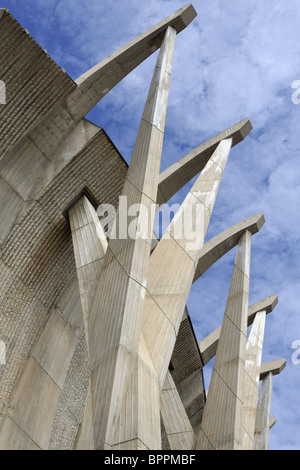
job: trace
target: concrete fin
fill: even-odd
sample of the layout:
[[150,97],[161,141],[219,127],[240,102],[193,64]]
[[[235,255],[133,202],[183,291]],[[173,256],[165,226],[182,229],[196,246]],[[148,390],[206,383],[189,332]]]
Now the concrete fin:
[[220,142],[225,139],[232,139],[232,147],[236,145],[246,137],[252,129],[252,126],[248,118],[247,118],[220,133],[214,137],[203,143],[193,150],[177,162],[172,165],[160,174],[157,198],[157,204],[160,206],[164,204],[178,191],[204,168],[207,163]]

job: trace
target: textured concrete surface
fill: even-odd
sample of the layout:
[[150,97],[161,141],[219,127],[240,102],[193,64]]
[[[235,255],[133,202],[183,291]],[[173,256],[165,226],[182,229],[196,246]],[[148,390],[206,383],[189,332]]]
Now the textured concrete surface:
[[253,446],[255,427],[256,413],[258,397],[260,370],[261,372],[261,362],[266,315],[266,311],[261,311],[256,314],[248,339],[246,347],[246,356],[245,371],[244,386],[243,401],[244,405],[243,414],[243,437],[242,446],[243,450],[253,450]]
[[238,247],[228,296],[215,360],[207,399],[197,445],[197,449],[226,450],[242,450],[242,439],[244,376],[246,355],[247,329],[247,320],[249,289],[250,263],[251,233],[246,230],[240,239]]

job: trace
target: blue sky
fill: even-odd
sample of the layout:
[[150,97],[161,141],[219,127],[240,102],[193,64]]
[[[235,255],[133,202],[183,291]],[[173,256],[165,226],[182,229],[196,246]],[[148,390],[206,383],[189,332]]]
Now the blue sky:
[[[235,223],[260,211],[265,214],[266,224],[252,239],[250,304],[274,293],[278,294],[279,303],[274,312],[267,316],[263,357],[263,362],[283,357],[287,359],[287,366],[280,376],[275,376],[272,403],[272,415],[278,419],[270,434],[270,449],[300,449],[300,405],[299,401],[300,366],[292,363],[293,342],[300,339],[299,293],[300,289],[300,232],[299,228],[300,216],[300,147],[299,140],[300,106],[292,103],[292,83],[300,78],[300,43],[299,39],[300,7],[299,0],[209,0],[196,0],[192,3],[199,14],[193,23],[177,37],[169,101],[161,170],[165,169],[202,142],[247,117],[251,120],[253,131],[244,141],[233,149],[229,158],[208,232],[207,239]],[[6,7],[66,72],[74,79],[134,37],[187,3],[179,0],[88,0],[8,0],[0,6]],[[129,163],[156,58],[154,54],[107,95],[87,117],[104,128],[124,157]],[[235,254],[234,249],[214,266],[193,286],[188,305],[199,341],[221,324],[227,297]],[[183,188],[171,202],[182,202],[188,188]],[[210,373],[205,373],[207,387]]]

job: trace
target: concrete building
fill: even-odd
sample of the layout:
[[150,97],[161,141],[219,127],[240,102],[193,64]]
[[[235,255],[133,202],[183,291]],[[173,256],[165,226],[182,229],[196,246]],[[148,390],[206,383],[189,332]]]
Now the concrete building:
[[[74,81],[48,55],[6,9],[0,9],[0,136],[0,273],[0,450],[89,449],[137,450],[268,449],[269,429],[275,424],[271,414],[272,378],[284,368],[285,360],[261,365],[264,324],[277,302],[277,295],[270,296],[248,306],[251,240],[264,224],[264,214],[258,213],[236,224],[205,243],[204,239],[231,148],[245,139],[253,127],[247,118],[202,144],[163,172],[159,174],[174,48],[177,36],[197,16],[193,6],[188,4],[127,44]],[[104,130],[85,119],[88,112],[122,79],[159,48],[158,57],[129,167]],[[236,257],[222,326],[200,341],[196,337],[186,305],[191,285],[220,258],[236,247]],[[199,175],[160,241],[153,234],[154,212],[196,175]],[[108,237],[96,211],[103,203],[120,209],[111,219],[113,230]],[[134,227],[130,227],[119,205],[120,197],[130,206],[140,206]],[[205,392],[202,368],[215,357],[210,389]],[[182,220],[194,223],[195,231],[182,228]],[[249,336],[246,328],[253,323]]]

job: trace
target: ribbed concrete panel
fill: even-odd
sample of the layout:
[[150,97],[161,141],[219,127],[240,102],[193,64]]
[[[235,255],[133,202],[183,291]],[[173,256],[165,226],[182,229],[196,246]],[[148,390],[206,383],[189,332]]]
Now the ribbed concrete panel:
[[[217,349],[221,331],[221,325],[200,342],[199,345],[204,365],[206,365],[216,354]],[[275,294],[267,297],[249,306],[248,310],[247,325],[250,326],[253,322],[257,312],[264,310],[267,314],[273,311],[278,302],[278,296]]]
[[243,441],[242,446],[243,450],[253,450],[253,446],[255,426],[256,413],[258,397],[259,383],[259,378],[260,374],[264,332],[266,316],[266,312],[262,311],[257,313],[252,326],[246,347],[246,358],[245,369],[244,390],[243,399],[244,403],[243,420]]
[[181,400],[174,382],[170,373],[168,371],[165,383],[160,395],[160,406],[166,434],[172,450],[190,450],[194,449],[196,442],[196,437]]
[[9,450],[15,450],[17,449],[25,451],[32,450],[41,450],[39,446],[9,417],[0,417],[0,436],[1,434],[0,443],[0,450],[8,451]]
[[264,378],[262,382],[257,406],[257,410],[255,426],[255,432],[254,445],[253,450],[268,450],[269,444],[269,440],[271,404],[272,395],[273,379],[273,375],[271,371]]
[[[117,237],[110,239],[98,288],[90,316],[88,333],[92,374],[92,392],[95,423],[95,440],[97,449],[116,446],[122,443],[114,441],[118,419],[127,400],[125,395],[135,393],[131,399],[137,402],[137,389],[139,370],[135,379],[131,378],[131,371],[134,366],[139,349],[145,291],[154,221],[154,212],[150,221],[148,215],[151,211],[151,205],[155,203],[169,90],[170,78],[176,35],[174,28],[168,27],[157,61],[132,156],[122,192],[122,196],[127,198],[128,208],[134,204],[147,209],[146,211],[140,210],[136,220],[136,227],[148,227],[143,237],[131,236],[119,237],[121,220],[117,216],[116,227]],[[128,433],[123,442],[133,440],[143,432],[136,428],[134,421],[136,415],[128,413],[127,418]],[[148,438],[142,442],[150,448],[151,433],[149,429]],[[160,429],[159,415],[157,425]],[[147,406],[141,402],[141,406]]]
[[[195,17],[196,13],[193,6],[189,3],[165,19],[153,26],[142,34],[125,45],[98,64],[86,72],[75,81],[79,88],[68,98],[68,105],[73,116],[78,120],[78,113],[83,117],[82,113],[86,113],[104,96],[129,73],[158,49],[161,45],[168,27],[171,27],[178,33],[185,29]],[[90,94],[87,99],[86,94]]]
[[0,53],[0,75],[6,86],[6,105],[0,108],[0,122],[1,144],[0,159],[15,144],[34,127],[51,111],[58,101],[63,99],[76,88],[76,84],[68,76],[28,34],[13,17],[10,13],[4,11],[0,19],[1,36]]
[[[143,321],[143,332],[162,387],[172,354],[176,338],[181,322],[189,292],[194,276],[200,250],[203,245],[204,238],[216,197],[223,172],[231,147],[231,139],[221,142],[202,173],[198,178],[184,202],[152,254],[150,261]],[[195,217],[195,232],[197,236],[192,240],[190,230],[181,230],[184,213],[191,209],[198,210],[197,215],[189,213],[189,217]],[[153,329],[153,318],[155,318],[156,325]]]
[[197,449],[207,449],[226,450],[242,449],[243,398],[244,375],[247,337],[247,319],[249,288],[250,262],[251,232],[246,231],[242,236],[239,242],[228,296],[222,326],[216,357],[214,365],[198,441]]
[[[104,233],[95,209],[86,196],[83,196],[72,206],[68,212],[72,237],[78,281],[87,344],[89,352],[88,321],[88,317],[92,307],[93,301],[103,266],[108,244]],[[88,391],[84,418],[77,443],[77,449],[89,448],[94,449],[94,436],[91,388],[91,381],[89,381],[89,387]]]
[[160,174],[157,198],[157,202],[160,206],[165,203],[187,183],[203,169],[221,141],[225,139],[232,139],[232,146],[234,146],[241,142],[248,134],[251,130],[252,126],[248,118],[222,132],[216,136],[200,145],[170,167],[165,170]]
[[249,230],[252,235],[258,232],[265,222],[264,216],[261,212],[240,222],[225,230],[205,243],[201,251],[193,283],[202,275],[216,262],[230,250],[237,245],[241,236],[245,230]]
[[[62,213],[86,186],[94,195],[95,199],[116,205],[123,185],[127,167],[104,132],[100,131],[87,146],[74,157],[61,169],[36,203],[32,204],[21,219],[19,224],[15,225],[7,236],[2,247],[0,302],[1,311],[0,322],[1,340],[5,341],[7,357],[6,367],[0,367],[0,399],[1,411],[5,414],[18,376],[25,365],[25,360],[47,322],[53,305],[58,304],[60,312],[68,318],[69,323],[79,338],[83,330],[83,324],[78,307],[80,300],[78,290],[71,292],[70,288],[76,278],[76,270],[69,223]],[[87,357],[80,353],[71,369],[75,378],[78,368],[78,380],[84,386],[79,395],[85,404],[86,394],[84,372],[80,365]],[[67,376],[61,395],[70,404],[79,392],[75,382]],[[72,448],[80,421],[78,416],[72,414],[72,435],[68,434],[68,440],[59,440],[60,445],[66,444]],[[103,182],[99,185],[99,174],[103,175]],[[67,353],[66,358],[65,368],[69,357]],[[65,415],[60,423],[67,419]]]

